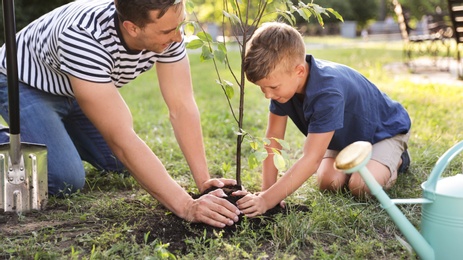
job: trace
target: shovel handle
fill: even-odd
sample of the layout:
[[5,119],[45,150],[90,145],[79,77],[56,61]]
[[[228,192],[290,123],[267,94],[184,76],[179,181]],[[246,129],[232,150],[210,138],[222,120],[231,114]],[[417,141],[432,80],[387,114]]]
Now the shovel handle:
[[18,72],[17,57],[16,34],[16,28],[14,8],[14,0],[3,0],[3,18],[5,33],[4,37],[5,41],[7,65],[8,93],[9,111],[9,116],[10,120],[9,125],[11,135],[19,135],[20,130],[19,107],[19,87]]

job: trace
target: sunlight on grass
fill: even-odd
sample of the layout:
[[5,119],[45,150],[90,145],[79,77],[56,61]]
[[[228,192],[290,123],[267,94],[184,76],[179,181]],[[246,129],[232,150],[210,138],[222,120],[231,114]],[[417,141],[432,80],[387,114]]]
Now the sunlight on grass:
[[[402,103],[409,112],[413,122],[410,150],[414,161],[409,174],[400,178],[390,193],[392,197],[419,197],[421,193],[420,183],[425,181],[437,158],[451,146],[463,138],[459,130],[463,128],[461,120],[463,93],[459,87],[431,84],[426,85],[416,84],[406,80],[396,80],[382,67],[386,64],[401,61],[402,54],[401,43],[364,43],[361,48],[355,48],[349,41],[341,48],[329,47],[338,43],[338,39],[320,41],[316,39],[309,39],[308,52],[318,58],[330,60],[348,65],[358,70],[394,99]],[[375,256],[379,253],[404,257],[408,255],[393,236],[400,233],[389,218],[375,202],[357,203],[350,196],[318,193],[314,177],[292,196],[286,199],[290,202],[308,204],[315,210],[309,215],[300,216],[292,215],[281,220],[282,226],[272,228],[275,236],[273,242],[277,246],[274,254],[278,256],[299,255],[310,255],[315,259],[335,258],[344,255],[350,255],[355,258],[367,258]],[[213,173],[233,179],[233,172],[224,173],[219,170],[222,162],[234,162],[234,134],[236,127],[220,87],[214,83],[216,78],[210,63],[199,63],[197,54],[190,54],[194,84],[198,105],[201,111],[208,159]],[[256,86],[248,84],[246,95],[245,128],[255,136],[263,136],[265,129],[268,104]],[[304,136],[290,124],[286,138],[296,159],[300,156],[300,152]],[[251,172],[243,168],[244,184],[251,190],[258,190],[260,181],[259,169]],[[415,223],[419,224],[420,211],[419,207],[403,207],[404,213]],[[169,147],[175,151],[177,158],[182,157],[174,143],[169,141]],[[325,43],[325,48],[311,48],[311,43]],[[195,252],[208,256],[207,250],[199,247]],[[239,254],[243,249],[236,249],[226,255]],[[169,168],[175,177],[178,165],[174,168]],[[249,231],[242,236],[247,237],[257,231]],[[300,250],[309,244],[312,250]],[[222,243],[226,248],[227,241],[218,242]],[[146,80],[142,77],[138,84]],[[235,59],[233,65],[238,66]],[[161,157],[165,156],[161,150]]]
[[[311,178],[298,190],[285,200],[290,206],[303,205],[309,208],[307,212],[293,212],[275,217],[276,221],[267,221],[265,228],[253,229],[246,220],[238,227],[233,236],[226,237],[218,230],[213,237],[203,235],[185,237],[184,241],[176,241],[189,247],[187,253],[173,252],[166,242],[158,239],[147,240],[158,229],[169,229],[146,220],[160,209],[165,216],[172,215],[138,185],[132,177],[120,175],[103,175],[86,165],[89,172],[86,188],[77,194],[64,198],[52,198],[48,204],[57,212],[53,214],[39,213],[36,217],[45,223],[43,228],[37,228],[30,232],[1,234],[0,257],[13,255],[18,259],[47,258],[92,259],[309,259],[416,259],[400,243],[395,236],[402,236],[392,221],[375,199],[360,201],[347,194],[318,192],[315,176]],[[410,142],[410,150],[413,161],[409,172],[399,177],[395,186],[387,192],[392,198],[422,197],[421,183],[425,181],[438,158],[455,143],[463,139],[461,116],[463,112],[463,87],[440,84],[416,84],[406,78],[408,71],[403,71],[404,77],[396,78],[393,72],[384,69],[384,65],[402,61],[402,42],[368,42],[325,37],[307,39],[308,52],[317,58],[330,60],[348,65],[358,70],[392,98],[402,103],[409,112],[412,119],[412,132]],[[154,70],[144,74],[127,86],[120,90],[133,114],[135,130],[164,163],[170,174],[189,192],[197,192],[192,176],[175,139],[169,120],[168,109],[163,102]],[[235,146],[237,126],[230,111],[222,90],[215,82],[217,77],[210,62],[199,63],[199,54],[189,53],[196,100],[201,113],[205,147],[211,176],[234,178]],[[265,133],[269,101],[264,98],[258,87],[248,83],[246,89],[244,130],[257,137],[262,137]],[[259,191],[261,182],[260,169],[249,170],[246,160],[251,150],[246,141],[243,150],[243,183],[248,190]],[[289,124],[286,139],[292,149],[289,151],[292,163],[300,157],[304,137],[293,124]],[[419,227],[421,215],[421,205],[407,205],[399,207],[415,226]],[[459,156],[445,174],[461,173],[461,156]],[[231,60],[233,68],[239,68],[239,55],[231,53]],[[16,216],[18,223],[26,224],[29,216]],[[140,229],[147,230],[141,237],[134,232]],[[232,166],[224,172],[223,164]],[[236,109],[237,96],[232,101]],[[225,79],[232,81],[228,74]],[[221,67],[226,74],[227,68]]]

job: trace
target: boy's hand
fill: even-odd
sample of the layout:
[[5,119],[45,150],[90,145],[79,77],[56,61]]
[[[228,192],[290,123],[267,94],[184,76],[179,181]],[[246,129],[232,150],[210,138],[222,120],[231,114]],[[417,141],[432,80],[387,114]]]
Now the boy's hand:
[[266,212],[269,208],[265,200],[262,196],[258,196],[261,194],[256,194],[248,193],[248,194],[239,200],[237,201],[237,205],[239,209],[240,209],[242,213],[249,217],[254,217],[262,214]]
[[247,191],[243,186],[242,189],[243,190],[239,190],[232,193],[233,196],[243,196],[243,197],[249,194],[251,194],[251,193]]

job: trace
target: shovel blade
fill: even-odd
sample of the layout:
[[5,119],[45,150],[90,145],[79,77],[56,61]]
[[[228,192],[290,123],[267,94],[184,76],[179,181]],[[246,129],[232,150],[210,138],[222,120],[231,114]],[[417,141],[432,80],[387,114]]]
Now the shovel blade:
[[48,180],[47,157],[47,151],[46,146],[37,144],[25,143],[20,144],[21,162],[17,165],[13,165],[11,162],[10,147],[12,146],[8,143],[6,144],[0,144],[0,184],[2,189],[0,193],[0,209],[4,209],[5,212],[27,212],[33,210],[43,210],[48,199]]

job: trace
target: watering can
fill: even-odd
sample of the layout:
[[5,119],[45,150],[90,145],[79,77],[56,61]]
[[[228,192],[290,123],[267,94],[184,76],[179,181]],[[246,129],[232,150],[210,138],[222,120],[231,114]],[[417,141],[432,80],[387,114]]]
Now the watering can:
[[[463,141],[459,142],[444,153],[436,163],[428,179],[421,186],[423,190],[423,198],[409,199],[390,199],[382,188],[370,173],[366,166],[371,157],[372,145],[368,142],[360,141],[351,144],[342,150],[336,158],[334,168],[347,173],[359,172],[372,193],[376,197],[398,227],[414,250],[421,259],[463,259],[463,174],[442,178],[441,175],[451,160],[463,150]],[[418,203],[422,205],[421,233],[412,225],[395,204]]]

